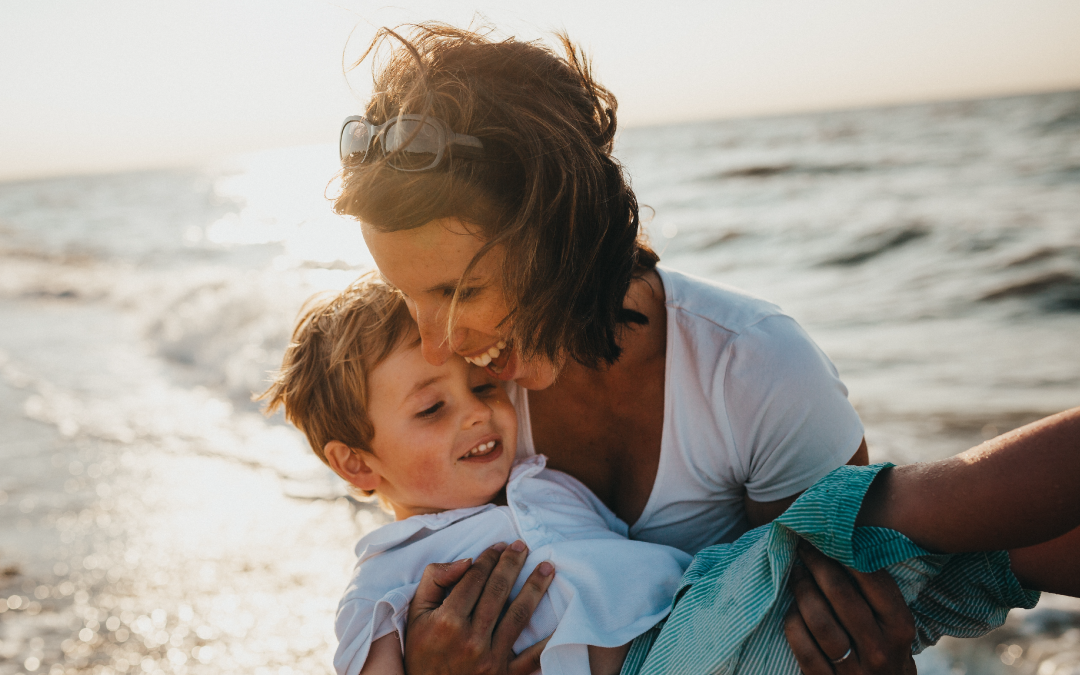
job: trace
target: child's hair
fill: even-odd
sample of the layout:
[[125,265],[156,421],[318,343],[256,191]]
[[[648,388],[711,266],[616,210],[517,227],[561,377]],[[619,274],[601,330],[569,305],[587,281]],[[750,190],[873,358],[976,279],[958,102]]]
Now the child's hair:
[[469,31],[437,23],[424,23],[398,31],[382,28],[361,60],[372,54],[374,93],[363,114],[372,123],[381,124],[399,114],[421,114],[435,116],[457,133],[475,136],[484,144],[484,160],[453,158],[435,170],[409,173],[395,170],[384,160],[346,163],[336,212],[353,216],[382,231],[408,230],[450,216],[475,227],[485,243],[462,276],[495,245],[506,252],[500,282],[511,311],[504,324],[519,353],[558,361],[563,354],[591,367],[616,361],[620,353],[617,339],[622,323],[646,323],[646,317],[622,306],[632,278],[654,268],[658,258],[639,231],[639,206],[619,163],[611,154],[616,131],[616,98],[594,78],[588,61],[564,34],[557,37],[562,54],[540,43],[493,38],[489,30]]
[[304,433],[316,455],[325,463],[324,446],[335,439],[355,450],[370,451],[374,428],[367,413],[369,398],[366,376],[394,350],[410,333],[414,325],[402,296],[372,272],[363,276],[337,295],[317,294],[305,303],[280,369],[268,389],[254,398],[267,401],[265,409],[268,415],[283,405],[286,418]]

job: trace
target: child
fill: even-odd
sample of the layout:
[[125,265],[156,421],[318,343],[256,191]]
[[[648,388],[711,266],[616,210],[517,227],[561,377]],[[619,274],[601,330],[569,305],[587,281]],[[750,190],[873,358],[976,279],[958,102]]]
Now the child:
[[402,672],[403,629],[410,599],[429,560],[474,558],[498,541],[529,545],[529,570],[542,562],[559,570],[533,618],[514,646],[517,652],[551,635],[541,659],[545,672],[617,674],[630,642],[662,620],[691,556],[674,548],[627,540],[627,527],[577,479],[545,468],[542,456],[515,464],[517,415],[498,381],[482,369],[455,357],[439,367],[431,365],[421,356],[418,333],[399,294],[372,278],[363,278],[335,298],[310,303],[295,332],[280,374],[266,394],[270,409],[283,404],[289,419],[305,432],[315,452],[346,481],[367,494],[375,493],[397,521],[368,534],[356,545],[359,559],[352,581],[340,605],[336,627],[340,642],[334,664],[341,675],[375,672]]
[[[379,497],[398,520],[365,536],[357,546],[359,561],[338,613],[336,669],[343,675],[401,671],[407,608],[428,560],[474,557],[497,542],[519,539],[531,549],[527,570],[546,560],[559,571],[515,647],[517,652],[552,634],[540,660],[547,673],[618,673],[635,638],[625,672],[797,672],[797,665],[784,640],[782,621],[790,599],[784,584],[793,563],[798,536],[804,536],[835,558],[865,571],[885,567],[894,576],[915,616],[918,631],[913,650],[934,642],[942,634],[977,635],[1001,624],[1010,606],[1033,606],[1039,594],[1022,589],[1010,571],[1008,554],[934,555],[896,531],[876,527],[888,524],[941,551],[944,528],[913,516],[917,511],[898,498],[926,483],[903,469],[878,475],[887,467],[842,467],[814,485],[774,524],[752,531],[735,543],[705,548],[679,583],[690,557],[674,548],[626,540],[627,527],[581,484],[565,474],[545,469],[542,456],[514,464],[517,419],[505,393],[488,373],[455,357],[435,367],[420,354],[418,335],[400,295],[369,276],[334,298],[313,302],[299,322],[279,376],[264,395],[271,409],[284,404],[288,418],[305,432],[315,452],[352,486]],[[977,488],[995,485],[985,466],[1021,466],[1004,451],[951,475],[974,482],[973,501],[987,501]],[[977,543],[1012,542],[1013,524],[988,531],[977,508],[938,519],[989,534]],[[1066,532],[1080,522],[1080,514],[1032,506],[1031,512],[1063,516],[1043,538]],[[670,613],[680,631],[651,630]],[[833,663],[857,657],[850,648]],[[715,612],[700,612],[701,603],[716,607]],[[525,582],[524,571],[513,592]]]

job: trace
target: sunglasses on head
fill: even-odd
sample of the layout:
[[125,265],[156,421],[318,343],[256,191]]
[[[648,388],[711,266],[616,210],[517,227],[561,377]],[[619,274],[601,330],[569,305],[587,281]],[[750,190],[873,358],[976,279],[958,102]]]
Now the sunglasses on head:
[[437,167],[449,153],[455,157],[474,158],[483,158],[483,145],[478,138],[453,132],[439,119],[422,115],[398,115],[379,125],[374,125],[363,117],[353,116],[346,118],[341,130],[339,145],[339,154],[343,164],[366,162],[373,147],[377,147],[390,166],[400,171],[410,172],[423,171]]

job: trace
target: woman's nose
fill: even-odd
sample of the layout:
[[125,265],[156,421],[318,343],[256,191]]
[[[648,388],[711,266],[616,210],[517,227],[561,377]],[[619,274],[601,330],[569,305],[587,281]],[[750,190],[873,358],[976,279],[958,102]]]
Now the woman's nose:
[[442,365],[464,342],[467,331],[463,329],[455,329],[452,336],[448,340],[446,319],[443,306],[422,306],[416,303],[411,303],[409,307],[418,326],[421,339],[421,350],[425,360],[434,365]]
[[417,322],[421,340],[421,352],[426,361],[434,365],[442,365],[453,353],[447,341],[446,336],[445,322],[439,320],[430,314],[417,311],[413,314]]

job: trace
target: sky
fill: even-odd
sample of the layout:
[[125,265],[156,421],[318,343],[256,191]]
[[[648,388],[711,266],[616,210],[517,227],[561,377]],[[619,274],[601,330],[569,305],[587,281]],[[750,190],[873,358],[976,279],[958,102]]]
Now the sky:
[[599,79],[619,97],[620,124],[634,126],[717,118],[777,114],[1080,88],[1080,3],[1075,0],[620,0],[615,2],[583,0],[428,0],[391,4],[361,0],[95,0],[0,0],[0,180],[195,164],[238,153],[276,147],[335,142],[341,119],[360,110],[369,88],[370,71],[362,68],[345,75],[343,62],[363,49],[378,26],[434,19],[465,26],[481,16],[505,34],[535,40],[563,28],[590,53]]

